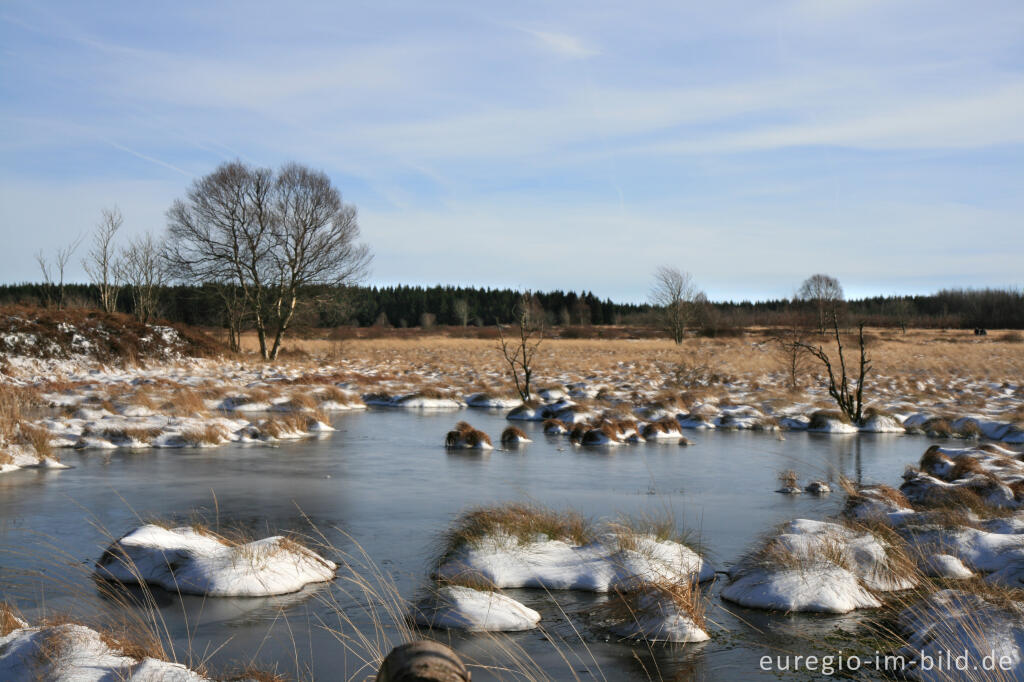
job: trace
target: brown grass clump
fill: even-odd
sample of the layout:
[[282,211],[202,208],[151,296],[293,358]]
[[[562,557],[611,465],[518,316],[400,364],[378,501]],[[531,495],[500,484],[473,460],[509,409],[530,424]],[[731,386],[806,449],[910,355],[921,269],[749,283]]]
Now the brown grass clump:
[[954,465],[948,476],[948,480],[956,480],[977,474],[984,474],[985,470],[980,462],[977,458],[967,454],[957,455],[953,460]]
[[838,411],[824,410],[819,410],[810,415],[810,420],[808,425],[808,429],[823,429],[828,427],[828,422],[832,420],[837,420],[845,424],[850,424],[850,419]]
[[46,458],[54,458],[55,454],[52,446],[50,433],[44,428],[33,426],[23,422],[20,429],[20,440],[23,444],[31,446],[36,454],[38,462]]
[[924,471],[928,472],[932,472],[952,464],[952,459],[940,451],[942,449],[937,445],[932,445],[924,452],[918,466]]
[[484,432],[474,429],[464,435],[464,441],[467,446],[471,448],[479,446],[483,444],[490,445],[492,444],[489,436]]
[[222,443],[229,439],[229,435],[225,427],[220,424],[207,424],[207,425],[187,429],[182,432],[182,437],[190,444],[195,447],[207,444],[217,445]]
[[[616,590],[614,596],[607,602],[599,607],[595,614],[601,621],[614,624],[636,622],[646,615],[662,616],[666,606],[686,614],[696,626],[703,630],[707,628],[705,601],[700,586],[690,581],[650,580],[639,580],[631,586],[629,591]],[[648,614],[652,609],[657,612]]]
[[780,472],[777,477],[779,482],[783,488],[798,488],[799,476],[797,472],[791,469]]
[[204,415],[208,412],[204,401],[201,395],[197,392],[191,389],[185,388],[179,388],[173,392],[173,396],[161,406],[161,410],[166,411],[172,414],[183,416]]
[[151,658],[159,660],[167,660],[166,652],[160,638],[147,628],[139,628],[137,623],[123,621],[112,625],[105,625],[98,629],[101,640],[114,652],[140,661],[146,658]]
[[973,420],[966,420],[954,428],[954,435],[961,438],[970,439],[977,439],[982,437],[982,432],[978,424]]
[[580,422],[573,425],[569,432],[569,440],[574,443],[581,443],[587,432],[591,430],[593,426],[584,422]]
[[43,401],[38,391],[32,388],[16,386],[5,383],[0,383],[0,442],[6,441],[11,442],[17,437],[19,425],[22,421],[24,408],[42,405]]
[[870,501],[877,500],[899,509],[912,509],[912,505],[902,492],[889,486],[881,484],[859,487],[849,478],[843,476],[838,480],[847,496],[845,510],[848,511],[861,504]]
[[984,518],[995,516],[1005,516],[1011,514],[1011,510],[990,505],[982,497],[983,488],[972,486],[957,485],[950,487],[935,487],[929,488],[923,498],[918,502],[917,507],[928,511],[935,512],[973,513]]
[[107,429],[103,432],[108,438],[139,442],[145,444],[149,444],[162,433],[162,429],[155,427],[127,427],[115,429]]
[[615,540],[619,549],[636,551],[639,546],[637,542],[639,538],[646,537],[652,538],[658,542],[671,541],[686,546],[700,554],[704,554],[705,548],[696,534],[688,529],[680,528],[671,514],[657,515],[619,516],[616,520],[607,524],[609,532],[615,536]]
[[476,508],[462,514],[442,539],[441,561],[458,552],[462,547],[475,545],[497,534],[511,535],[521,543],[533,542],[539,534],[552,539],[563,540],[575,545],[583,545],[592,541],[594,536],[590,522],[578,513],[571,511],[559,512],[537,505],[521,503],[512,503],[500,506]]
[[301,411],[316,411],[320,404],[307,393],[293,393],[288,400],[288,405],[292,410]]
[[441,399],[450,398],[449,394],[434,387],[425,387],[413,393],[413,397],[418,397],[434,399]]
[[923,431],[930,437],[941,437],[948,438],[953,436],[953,430],[948,420],[940,417],[929,419],[922,424],[920,428]]
[[352,399],[352,395],[338,387],[333,385],[326,385],[318,394],[319,398],[325,401],[332,401],[342,403],[349,403]]
[[505,444],[519,440],[524,440],[528,439],[527,434],[521,429],[515,426],[509,426],[501,433],[501,442]]
[[582,435],[580,442],[584,445],[599,445],[603,443],[605,438],[612,441],[618,441],[620,434],[614,425],[608,422],[604,422],[600,426],[587,428]]
[[0,637],[4,637],[13,631],[22,627],[22,622],[24,622],[16,608],[7,602],[0,602]]
[[560,420],[552,418],[544,419],[543,428],[545,433],[551,433],[563,431],[568,431],[568,428],[565,423]]

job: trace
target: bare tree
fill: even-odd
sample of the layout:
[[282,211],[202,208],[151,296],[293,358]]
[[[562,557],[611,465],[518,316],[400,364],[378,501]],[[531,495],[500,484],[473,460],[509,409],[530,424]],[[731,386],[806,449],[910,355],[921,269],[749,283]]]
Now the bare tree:
[[48,308],[53,304],[53,296],[55,288],[53,281],[51,265],[49,261],[46,257],[42,249],[36,252],[34,256],[43,277],[43,305]]
[[462,298],[454,300],[453,304],[453,312],[456,318],[462,327],[466,327],[468,324],[470,313],[469,302],[465,299]]
[[66,268],[73,255],[83,240],[83,235],[79,235],[69,243],[55,250],[52,262],[45,256],[42,250],[37,251],[35,258],[39,266],[44,279],[45,301],[47,306],[55,302],[58,310],[62,310],[65,306],[65,276]]
[[779,327],[772,330],[770,338],[774,354],[786,373],[788,388],[793,391],[798,388],[801,378],[806,372],[809,355],[806,345],[806,330],[797,325]]
[[166,281],[166,271],[160,243],[148,233],[131,240],[118,259],[116,271],[117,278],[131,293],[133,305],[133,315],[144,324],[156,319],[158,312],[159,294]]
[[266,317],[267,281],[270,277],[268,257],[274,241],[272,209],[273,176],[271,170],[252,168],[238,161],[222,164],[213,172],[193,182],[184,200],[176,200],[168,211],[168,230],[164,255],[176,279],[191,284],[213,283],[227,295],[222,296],[229,325],[238,319],[235,292],[240,295],[256,329],[262,358],[268,358]]
[[340,192],[334,187],[326,173],[293,163],[280,168],[275,186],[275,201],[273,205],[275,216],[274,247],[270,252],[276,279],[270,303],[270,318],[276,329],[269,359],[276,359],[284,334],[292,319],[301,289],[314,285],[337,287],[352,285],[365,276],[371,258],[367,247],[358,242],[360,234],[354,206],[343,203]]
[[251,167],[237,161],[223,164],[212,173],[194,182],[183,200],[176,201],[168,211],[168,245],[165,256],[181,280],[192,283],[212,282],[231,287],[241,296],[258,337],[261,355],[265,360],[276,358],[301,296],[307,295],[311,287],[342,287],[356,282],[364,275],[370,260],[369,250],[358,242],[359,234],[355,208],[342,202],[340,194],[324,173],[295,164],[286,165],[276,174],[269,169]]
[[545,326],[545,312],[530,292],[525,292],[518,300],[513,311],[515,327],[514,336],[507,338],[502,324],[498,321],[499,348],[512,376],[517,391],[524,402],[531,400],[531,383],[535,367],[534,362],[537,351],[544,338]]
[[99,291],[101,308],[108,313],[115,312],[119,288],[115,274],[116,247],[115,238],[123,223],[123,218],[119,209],[115,205],[114,209],[102,209],[101,218],[94,231],[92,247],[82,262],[83,267],[93,283]]
[[828,374],[828,390],[830,395],[836,402],[842,414],[854,424],[861,424],[863,417],[863,392],[865,380],[871,368],[871,363],[867,356],[863,330],[864,324],[860,322],[858,332],[859,354],[859,369],[855,394],[851,392],[837,316],[833,311],[831,317],[839,364],[839,377],[837,378],[829,357],[821,345],[815,347],[805,343],[799,344],[821,361]]
[[694,282],[690,274],[669,266],[660,266],[655,273],[655,282],[649,297],[651,303],[661,310],[661,318],[665,329],[676,344],[681,344],[687,328],[692,326],[697,318],[699,305],[704,296]]
[[819,332],[824,336],[827,314],[831,311],[834,317],[837,304],[843,300],[844,296],[842,287],[837,279],[826,274],[818,273],[807,278],[801,285],[797,292],[797,298],[814,304],[817,311]]

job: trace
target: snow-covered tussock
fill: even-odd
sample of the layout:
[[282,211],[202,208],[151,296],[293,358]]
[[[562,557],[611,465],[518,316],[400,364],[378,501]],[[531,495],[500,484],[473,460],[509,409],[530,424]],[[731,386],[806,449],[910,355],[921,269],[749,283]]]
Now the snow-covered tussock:
[[893,539],[880,537],[865,529],[827,522],[799,519],[783,526],[780,533],[766,541],[763,546],[743,559],[733,571],[729,583],[722,591],[723,598],[747,607],[773,610],[842,613],[861,608],[873,608],[882,605],[875,593],[909,589],[917,582],[907,571],[907,563]]
[[42,679],[57,682],[102,682],[106,680],[132,680],[136,682],[210,682],[206,678],[180,664],[149,658],[138,659],[124,655],[111,646],[96,630],[74,623],[42,627],[21,627],[0,638],[0,678],[6,682],[37,682]]
[[133,531],[112,544],[96,564],[95,572],[98,577],[128,584],[146,584],[184,593],[211,596],[267,596],[295,592],[308,584],[332,580],[337,567],[334,563],[287,538],[278,536],[242,543],[232,543],[209,532],[186,527],[169,529],[149,523]]
[[[1002,600],[998,603],[982,595],[947,589],[932,594],[900,613],[898,617],[898,628],[906,640],[906,647],[895,653],[906,657],[908,664],[905,672],[909,678],[923,681],[961,679],[1024,680],[1024,604]],[[952,668],[935,666],[937,660],[945,662],[950,654],[962,660],[965,667],[958,671],[955,661]],[[970,672],[982,670],[987,656],[997,666],[983,676],[973,677]]]

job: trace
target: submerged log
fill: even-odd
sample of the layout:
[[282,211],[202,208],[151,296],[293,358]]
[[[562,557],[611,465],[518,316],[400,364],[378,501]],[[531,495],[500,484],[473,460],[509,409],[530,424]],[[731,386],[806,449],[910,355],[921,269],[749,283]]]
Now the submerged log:
[[397,646],[388,655],[383,662],[376,678],[376,682],[470,682],[471,676],[459,657],[451,648],[437,642],[426,640],[422,640]]

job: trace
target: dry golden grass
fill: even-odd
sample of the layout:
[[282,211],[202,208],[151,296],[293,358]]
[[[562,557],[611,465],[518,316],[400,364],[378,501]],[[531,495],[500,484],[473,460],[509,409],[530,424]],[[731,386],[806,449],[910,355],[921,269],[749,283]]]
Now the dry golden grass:
[[32,426],[25,422],[21,423],[19,439],[23,444],[28,445],[33,449],[39,461],[41,461],[45,458],[55,458],[55,453],[50,441],[51,437],[49,432],[44,428]]
[[[690,581],[650,580],[641,580],[632,585],[629,591],[617,590],[608,602],[598,607],[596,614],[600,620],[610,623],[626,623],[639,622],[644,616],[651,615],[661,617],[665,617],[664,609],[668,606],[689,616],[695,625],[703,630],[707,628],[705,599],[700,586]],[[645,612],[652,609],[653,613],[649,614]]]
[[[786,387],[785,371],[773,349],[769,329],[751,329],[741,338],[687,338],[679,347],[666,339],[546,339],[539,348],[535,361],[536,386],[583,381],[602,388],[601,400],[618,393],[637,402],[648,402],[650,385],[667,388],[656,398],[679,411],[707,398],[728,399],[719,383],[726,378],[739,378],[764,402],[784,404],[809,401],[828,410],[834,408],[829,399],[821,394],[823,368],[812,362],[797,391]],[[347,382],[359,393],[399,394],[420,391],[433,396],[440,382],[443,394],[465,395],[478,392],[505,397],[516,395],[494,339],[448,337],[443,332],[429,336],[346,339],[343,356],[338,356],[336,341],[296,338],[289,341],[305,355],[290,358],[288,365],[307,374],[288,380],[296,383]],[[898,398],[925,408],[940,403],[960,405],[956,415],[984,408],[996,392],[980,382],[1016,382],[1024,373],[1024,344],[1001,341],[1002,336],[976,337],[969,331],[912,330],[905,335],[887,329],[869,332],[869,353],[873,366],[867,385],[867,400]],[[843,336],[849,366],[855,366],[856,342],[852,336]],[[835,361],[834,342],[828,337],[811,336],[809,342],[819,343]],[[1024,419],[1024,407],[1015,412],[1009,405],[1009,419]],[[324,374],[323,362],[343,364]],[[976,435],[969,426],[956,436],[971,437]],[[251,347],[252,339],[244,339],[243,347]],[[964,382],[977,382],[965,391]]]
[[14,630],[21,628],[23,620],[16,608],[6,602],[0,602],[0,637],[4,637]]
[[203,397],[196,391],[192,389],[178,386],[171,393],[168,400],[161,407],[162,410],[174,415],[183,416],[204,415],[208,413]]
[[[713,357],[718,370],[731,374],[780,372],[779,364],[768,346],[768,329],[751,329],[747,336],[735,338],[687,338],[679,347],[667,339],[546,339],[538,351],[538,365],[557,372],[585,366],[589,370],[608,370],[620,363],[668,363],[664,368],[672,367],[683,357]],[[1014,338],[1013,331],[1001,336],[974,337],[970,330],[910,330],[906,335],[887,330],[866,330],[872,337],[869,348],[875,371],[887,375],[967,376],[976,377],[1010,377],[1024,375],[1024,344],[1001,340],[1005,335]],[[455,338],[438,335],[411,339],[401,338],[350,339],[345,342],[345,360],[396,363],[398,367],[421,365],[502,370],[500,358],[495,350],[495,340]],[[289,345],[311,355],[322,355],[335,349],[336,342],[318,339],[289,339]],[[810,343],[819,341],[831,353],[832,339],[813,336]],[[245,335],[242,348],[250,352],[255,348],[255,339]],[[857,346],[853,336],[844,337],[844,344],[849,351]]]
[[228,440],[229,436],[224,426],[220,424],[207,424],[207,425],[187,429],[182,432],[182,437],[189,443],[194,446],[207,445],[215,445],[220,444]]
[[584,545],[593,539],[593,530],[589,521],[574,511],[560,512],[537,505],[512,503],[506,505],[473,509],[461,515],[442,539],[441,561],[465,546],[476,544],[498,533],[509,535],[525,543],[533,541],[537,535],[544,535],[552,539],[566,540],[577,545]]

